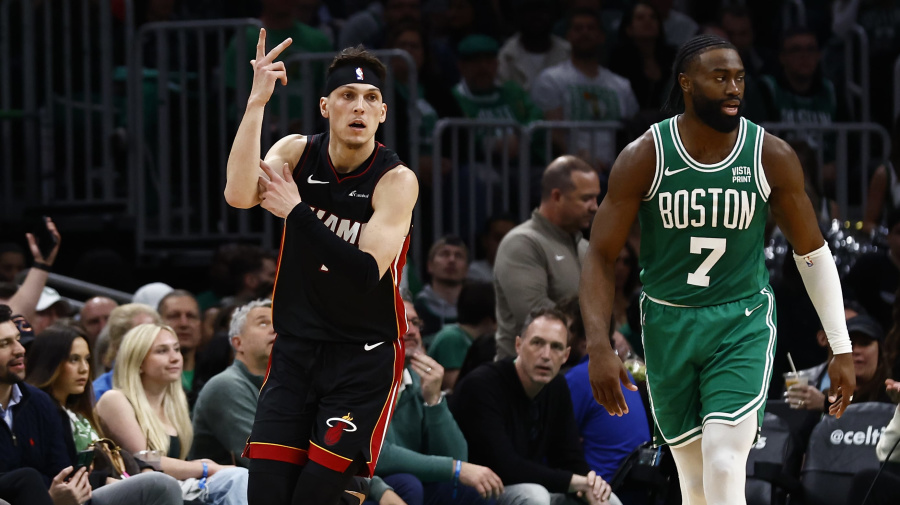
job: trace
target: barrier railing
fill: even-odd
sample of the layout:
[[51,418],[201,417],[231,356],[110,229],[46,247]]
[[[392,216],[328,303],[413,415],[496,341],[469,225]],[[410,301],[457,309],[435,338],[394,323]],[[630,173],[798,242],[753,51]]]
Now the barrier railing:
[[870,120],[869,73],[869,44],[866,32],[860,25],[853,25],[848,31],[844,38],[844,55],[845,85],[852,116],[857,121],[866,122]]
[[[7,216],[21,216],[25,205],[126,205],[128,201],[127,184],[128,171],[121,168],[121,156],[114,143],[117,125],[122,116],[122,94],[117,94],[114,79],[116,48],[130,45],[132,40],[133,12],[130,0],[122,2],[124,22],[116,24],[111,12],[110,3],[87,0],[47,1],[10,0],[0,3],[0,160],[5,168],[2,183],[2,209]],[[120,38],[114,37],[114,23],[121,31]]]
[[[844,219],[861,219],[866,205],[871,167],[889,158],[891,149],[890,135],[886,129],[877,123],[853,123],[811,124],[768,123],[762,125],[771,133],[783,137],[790,133],[800,137],[815,135],[818,139],[814,147],[820,168],[827,162],[824,150],[834,148],[835,180],[835,197]],[[851,200],[850,190],[851,184],[860,192]],[[871,151],[874,145],[881,146],[874,156]],[[859,177],[857,187],[855,181],[850,180],[851,174]],[[834,135],[833,139],[825,139],[826,135]],[[820,178],[823,171],[819,170]]]
[[135,175],[131,190],[135,203],[137,254],[141,256],[159,247],[171,246],[173,241],[210,243],[205,247],[210,250],[219,242],[237,240],[258,242],[267,247],[272,247],[272,222],[262,211],[240,212],[228,207],[222,196],[227,158],[240,113],[246,105],[249,87],[243,79],[236,79],[233,88],[226,85],[225,60],[229,44],[234,44],[233,68],[243,69],[254,55],[247,53],[247,27],[258,29],[262,24],[255,19],[151,23],[140,27],[131,50],[129,80],[130,166]]
[[[462,236],[470,246],[474,245],[477,231],[485,218],[494,213],[508,212],[514,199],[527,198],[527,174],[527,166],[523,166],[518,140],[522,135],[522,126],[513,120],[447,118],[439,120],[436,124],[432,135],[433,156],[431,197],[432,201],[431,212],[432,238],[435,239],[448,233]],[[444,158],[438,154],[449,152],[451,170],[444,174]],[[449,184],[449,192],[444,188],[445,184]],[[513,194],[514,185],[519,186]],[[444,149],[449,141],[449,149]]]

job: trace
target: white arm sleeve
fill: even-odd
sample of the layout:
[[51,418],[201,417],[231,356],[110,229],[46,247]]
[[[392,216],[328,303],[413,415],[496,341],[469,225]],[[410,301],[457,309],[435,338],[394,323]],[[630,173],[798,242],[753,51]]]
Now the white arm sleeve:
[[850,353],[852,348],[847,329],[843,304],[842,290],[837,268],[827,243],[821,247],[803,256],[792,254],[803,281],[806,289],[819,317],[834,355]]

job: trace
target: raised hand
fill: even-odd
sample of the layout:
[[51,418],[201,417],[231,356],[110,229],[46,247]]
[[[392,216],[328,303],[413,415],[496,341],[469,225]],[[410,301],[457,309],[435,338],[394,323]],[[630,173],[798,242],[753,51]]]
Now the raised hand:
[[266,30],[262,27],[258,40],[255,59],[250,62],[254,72],[252,86],[248,102],[252,104],[264,105],[268,102],[272,95],[276,81],[281,81],[282,85],[287,85],[287,75],[284,63],[280,61],[274,61],[292,42],[292,38],[287,38],[266,54],[265,52]]
[[46,258],[43,255],[37,243],[37,240],[34,235],[30,233],[26,233],[26,238],[31,252],[35,262],[41,263],[45,263],[49,266],[52,266],[57,256],[60,247],[61,237],[53,221],[48,217],[46,219],[45,226],[55,238],[57,242]]
[[441,388],[444,372],[444,368],[434,359],[421,352],[417,352],[410,360],[410,368],[421,377],[421,387],[424,400],[430,405],[435,404],[440,398]]

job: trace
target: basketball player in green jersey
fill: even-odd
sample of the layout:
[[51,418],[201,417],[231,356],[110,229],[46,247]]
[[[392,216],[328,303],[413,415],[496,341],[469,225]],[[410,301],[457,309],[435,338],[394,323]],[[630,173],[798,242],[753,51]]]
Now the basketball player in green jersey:
[[580,297],[588,339],[589,371],[594,397],[612,415],[628,413],[621,387],[634,388],[607,338],[614,292],[614,265],[636,216],[640,217],[643,292],[640,303],[649,395],[655,422],[655,444],[670,444],[680,477],[683,500],[688,505],[745,505],[745,464],[758,432],[771,373],[775,342],[775,308],[763,254],[763,234],[768,208],[794,249],[794,257],[836,357],[830,365],[832,414],[840,416],[848,405],[856,384],[837,268],[821,234],[804,187],[803,171],[795,154],[786,143],[741,117],[745,70],[737,51],[730,43],[713,36],[697,36],[680,47],[674,67],[676,82],[669,103],[679,107],[683,98],[685,112],[655,125],[620,154],[612,169],[608,191],[594,219],[589,252],[583,268]]

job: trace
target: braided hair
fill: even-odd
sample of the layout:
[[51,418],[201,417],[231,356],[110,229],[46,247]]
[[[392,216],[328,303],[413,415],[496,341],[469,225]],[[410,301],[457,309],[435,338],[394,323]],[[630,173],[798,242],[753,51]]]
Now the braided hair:
[[678,80],[680,74],[685,72],[687,66],[703,53],[709,50],[723,48],[736,49],[734,45],[718,36],[704,34],[693,37],[680,46],[674,61],[672,71],[672,80],[669,95],[663,107],[664,112],[676,114],[684,110],[683,93]]

